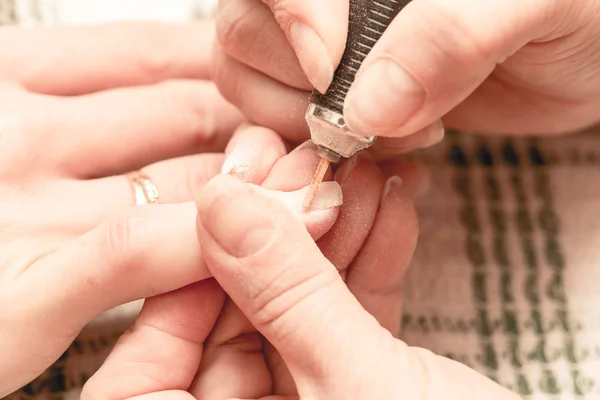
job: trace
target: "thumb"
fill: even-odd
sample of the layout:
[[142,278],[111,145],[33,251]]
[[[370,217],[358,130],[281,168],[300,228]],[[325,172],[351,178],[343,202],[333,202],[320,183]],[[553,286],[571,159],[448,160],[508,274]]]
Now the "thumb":
[[349,357],[360,357],[365,343],[371,343],[384,332],[375,319],[368,314],[351,294],[335,268],[320,252],[316,244],[304,227],[301,219],[279,201],[268,197],[250,186],[227,176],[218,176],[206,186],[197,198],[198,214],[198,232],[204,259],[213,275],[254,326],[271,342],[281,355],[301,390],[303,379],[310,379],[310,386],[314,386],[315,374],[328,380],[341,375],[345,365],[351,365]]
[[532,40],[544,40],[548,33],[556,34],[557,16],[564,19],[567,14],[566,10],[557,10],[562,4],[571,3],[542,0],[508,1],[502,0],[490,0],[483,2],[479,0],[413,0],[398,15],[366,58],[347,97],[344,112],[347,124],[355,131],[367,136],[404,136],[420,130],[439,119],[465,99],[491,74],[495,67]]
[[333,79],[334,71],[342,57],[346,41],[348,25],[349,0],[263,0],[270,8],[294,49],[305,74],[313,86],[322,93],[326,91]]

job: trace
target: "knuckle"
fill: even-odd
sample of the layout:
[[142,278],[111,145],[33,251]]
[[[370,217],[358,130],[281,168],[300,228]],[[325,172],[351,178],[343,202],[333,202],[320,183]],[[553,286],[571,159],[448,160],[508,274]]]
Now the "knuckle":
[[168,51],[160,51],[160,49],[169,49],[170,45],[167,41],[163,25],[149,24],[147,26],[149,29],[144,30],[144,37],[140,37],[137,41],[135,48],[136,49],[135,66],[140,75],[146,77],[150,80],[154,80],[158,78],[169,76],[174,67],[174,59]]
[[339,275],[334,268],[324,270],[315,268],[305,269],[297,268],[293,260],[283,262],[279,273],[273,276],[271,280],[258,291],[252,300],[254,321],[259,326],[269,326],[285,319],[287,315],[305,304],[322,302],[328,296],[322,296],[323,292],[329,289],[339,279]]
[[[454,63],[471,68],[475,65],[491,62],[499,62],[497,51],[498,30],[491,29],[483,36],[480,30],[473,28],[471,23],[461,14],[456,12],[456,8],[453,2],[443,1],[435,1],[436,7],[421,10],[423,33],[431,42],[439,53],[450,59]],[[440,27],[432,30],[431,27]]]
[[242,98],[242,77],[247,76],[239,66],[238,62],[226,56],[223,56],[218,60],[214,70],[213,79],[219,91],[223,98],[235,105],[240,106]]
[[255,31],[257,23],[255,11],[258,7],[263,7],[263,5],[258,5],[248,4],[249,2],[237,0],[233,0],[220,10],[217,15],[216,30],[216,37],[218,42],[222,45],[226,52],[233,53],[243,49],[249,31]]
[[97,400],[106,399],[106,397],[102,395],[102,392],[99,385],[96,385],[94,377],[93,377],[85,383],[82,389],[80,396],[80,400]]
[[218,42],[214,42],[213,53],[212,79],[221,92],[221,93],[225,95],[222,90],[223,87],[227,87],[227,82],[226,80],[228,64],[227,62],[227,58],[221,44]]
[[[37,148],[27,141],[32,137],[26,133],[32,129],[25,121],[23,117],[15,116],[2,116],[0,119],[0,145],[4,153],[2,158],[0,158],[0,176],[7,174],[12,175],[13,170],[17,169],[21,175],[24,166],[31,165],[24,156],[25,153],[29,159],[32,156],[31,151]],[[25,147],[28,151],[23,151]]]
[[100,240],[100,250],[107,260],[107,266],[111,266],[118,271],[129,266],[134,265],[143,264],[141,258],[145,255],[140,247],[138,238],[143,237],[149,229],[147,219],[142,217],[130,215],[125,215],[108,222],[104,225],[103,233]]
[[218,126],[217,115],[219,104],[219,95],[218,91],[212,83],[202,82],[188,82],[169,81],[161,84],[164,89],[165,102],[169,105],[169,109],[176,110],[180,113],[180,118],[184,119],[186,123],[182,124],[189,132],[191,145],[206,145],[216,138],[218,131]]

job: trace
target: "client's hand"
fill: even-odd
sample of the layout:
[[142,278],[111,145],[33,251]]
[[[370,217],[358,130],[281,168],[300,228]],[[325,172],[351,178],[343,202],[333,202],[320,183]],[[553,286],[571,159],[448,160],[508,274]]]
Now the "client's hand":
[[[273,394],[296,395],[297,375],[290,375],[287,367],[296,367],[282,343],[288,338],[298,346],[294,356],[300,355],[299,363],[309,368],[315,354],[322,351],[325,358],[337,351],[331,347],[329,328],[342,335],[340,344],[354,346],[359,358],[361,348],[371,346],[355,340],[353,315],[340,308],[329,289],[345,297],[346,289],[338,285],[340,275],[365,310],[375,316],[380,325],[394,333],[398,332],[401,314],[401,281],[414,249],[418,227],[410,197],[418,193],[419,170],[412,165],[396,161],[383,166],[383,173],[367,157],[353,158],[341,166],[333,175],[343,191],[343,202],[333,226],[332,209],[319,210],[339,203],[334,184],[328,183],[321,187],[315,202],[316,208],[306,212],[300,207],[306,190],[294,191],[309,182],[319,157],[308,144],[287,155],[281,139],[269,130],[254,127],[242,130],[232,138],[223,170],[239,178],[221,177],[210,184],[197,199],[201,214],[198,223],[201,246],[211,253],[206,260],[233,300],[229,300],[214,280],[205,280],[174,292],[148,299],[136,323],[120,340],[104,365],[84,388],[82,399],[165,398],[223,399],[232,397],[257,398]],[[255,241],[263,237],[272,245],[253,256]],[[212,235],[238,258],[234,259],[216,246]],[[270,227],[278,231],[273,239],[269,239]],[[241,179],[261,186],[236,183]],[[282,329],[276,336],[271,335],[272,329]],[[286,190],[286,194],[268,189]],[[299,306],[287,313],[287,307]],[[402,175],[403,182],[392,174]],[[357,371],[359,366],[347,365]]]
[[[82,327],[95,316],[119,304],[179,288],[210,275],[206,269],[199,268],[200,254],[195,225],[196,209],[192,201],[191,183],[202,184],[221,170],[223,154],[189,155],[201,151],[221,151],[241,118],[237,111],[220,97],[209,79],[213,26],[205,23],[183,27],[148,24],[120,24],[111,26],[31,30],[0,28],[0,253],[0,398],[37,376],[64,352]],[[144,171],[153,182],[143,179],[136,193],[124,173],[149,165]],[[150,193],[156,184],[161,205],[131,207],[144,201],[142,185]]]

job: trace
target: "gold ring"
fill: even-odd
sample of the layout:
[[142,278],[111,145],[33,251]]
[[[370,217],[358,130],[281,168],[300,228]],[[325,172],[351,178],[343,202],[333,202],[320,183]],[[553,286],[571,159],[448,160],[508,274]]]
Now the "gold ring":
[[140,205],[157,204],[159,200],[159,195],[158,190],[151,178],[141,171],[136,171],[126,174],[127,179],[129,180],[133,188],[135,199],[135,204]]

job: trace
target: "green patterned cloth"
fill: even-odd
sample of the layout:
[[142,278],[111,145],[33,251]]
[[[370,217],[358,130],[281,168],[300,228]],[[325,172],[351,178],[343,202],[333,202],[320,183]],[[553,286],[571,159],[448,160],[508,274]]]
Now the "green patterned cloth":
[[[600,399],[600,177],[600,128],[580,135],[545,139],[510,139],[451,133],[445,142],[431,149],[412,155],[431,166],[432,184],[429,194],[417,204],[421,220],[421,238],[412,267],[406,280],[403,337],[409,343],[461,361],[532,400],[551,400]],[[55,0],[0,0],[0,22],[30,26],[93,22],[138,17],[180,21],[209,15],[216,3],[190,0]],[[139,308],[138,302],[113,310],[91,323],[59,361],[42,376],[8,399],[77,399],[81,385],[99,366],[120,334],[131,322]]]

